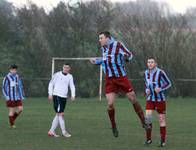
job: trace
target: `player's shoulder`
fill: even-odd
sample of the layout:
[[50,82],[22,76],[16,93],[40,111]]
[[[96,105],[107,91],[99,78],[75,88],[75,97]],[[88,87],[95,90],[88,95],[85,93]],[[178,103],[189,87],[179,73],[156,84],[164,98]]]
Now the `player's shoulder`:
[[156,69],[161,73],[165,73],[165,71],[163,69],[159,68]]
[[73,78],[73,75],[70,73],[68,73],[67,76],[71,78]]
[[150,73],[149,72],[149,70],[147,68],[144,72],[144,74]]
[[60,75],[61,75],[61,73],[63,72],[59,71],[55,73],[54,72],[53,76]]

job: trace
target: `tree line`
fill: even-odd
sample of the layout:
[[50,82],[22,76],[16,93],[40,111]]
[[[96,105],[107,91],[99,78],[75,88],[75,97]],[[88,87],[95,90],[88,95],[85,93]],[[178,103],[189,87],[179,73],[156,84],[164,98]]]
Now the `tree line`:
[[[143,73],[146,68],[146,61],[148,57],[153,56],[157,59],[158,65],[166,71],[171,79],[173,86],[169,93],[172,96],[195,96],[196,86],[196,82],[182,79],[196,79],[196,49],[196,8],[188,9],[185,14],[179,14],[171,12],[169,5],[165,3],[160,3],[149,0],[139,0],[134,2],[120,3],[112,3],[107,0],[96,0],[84,3],[79,1],[73,4],[61,2],[49,12],[42,8],[31,2],[21,8],[17,8],[5,0],[0,0],[0,73],[2,78],[7,72],[10,64],[15,63],[19,66],[19,71],[24,81],[24,85],[27,96],[46,96],[48,83],[51,76],[51,61],[52,57],[84,57],[101,56],[99,49],[98,39],[97,34],[101,31],[108,30],[112,33],[114,37],[123,42],[134,54],[134,58],[131,64],[127,64],[128,77],[134,79],[133,83],[136,89],[139,93],[143,93]],[[98,89],[99,71],[98,67],[93,66],[87,62],[74,61],[70,61],[72,68],[72,72],[75,76],[75,81],[77,88],[78,96],[85,97],[96,96]],[[62,62],[57,62],[56,71],[61,69]]]

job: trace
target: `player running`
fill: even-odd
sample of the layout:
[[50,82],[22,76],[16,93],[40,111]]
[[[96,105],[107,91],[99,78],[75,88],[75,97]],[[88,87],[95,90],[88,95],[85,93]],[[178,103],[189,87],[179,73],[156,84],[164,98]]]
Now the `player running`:
[[124,63],[125,65],[125,60],[130,62],[133,56],[131,52],[120,42],[116,41],[113,39],[108,31],[104,31],[106,32],[101,32],[99,35],[99,42],[101,46],[102,54],[103,58],[94,58],[90,60],[92,64],[101,65],[103,66],[103,69],[106,75],[105,78],[105,90],[106,96],[108,103],[108,115],[110,119],[112,127],[112,130],[114,137],[118,137],[118,131],[115,119],[115,110],[114,105],[115,97],[117,93],[122,92],[126,93],[127,96],[133,106],[135,111],[140,119],[141,122],[143,127],[146,128],[148,127],[145,122],[145,119],[143,111],[139,103],[136,99],[136,96],[131,83],[128,79],[126,73]]
[[73,76],[69,73],[71,68],[69,64],[64,64],[63,67],[63,71],[60,71],[54,74],[49,84],[48,91],[49,96],[48,97],[49,100],[53,100],[54,108],[56,114],[52,122],[52,125],[49,131],[48,132],[48,136],[58,137],[60,136],[55,133],[55,129],[57,128],[58,124],[60,124],[61,132],[62,130],[62,135],[65,137],[71,137],[71,134],[70,134],[66,131],[64,119],[64,111],[67,100],[68,87],[70,87],[71,91],[71,100],[75,100],[75,86],[73,80]]
[[149,124],[151,127],[151,128],[147,129],[146,132],[146,139],[145,144],[148,145],[152,143],[151,135],[152,129],[152,115],[153,110],[156,110],[158,114],[159,123],[160,127],[160,137],[161,135],[160,147],[164,147],[165,146],[166,134],[166,114],[165,116],[166,110],[166,99],[164,93],[164,91],[168,89],[171,85],[171,83],[165,72],[157,67],[157,64],[154,58],[149,58],[147,62],[147,66],[148,68],[145,72],[144,77],[145,81],[146,103],[146,119]]
[[5,76],[3,80],[2,91],[4,96],[6,100],[6,104],[9,110],[9,121],[11,129],[15,129],[16,127],[14,124],[16,119],[21,113],[23,110],[23,106],[22,101],[24,98],[24,94],[23,89],[22,82],[18,74],[17,73],[17,69],[18,69],[17,65],[14,64],[10,66],[10,72]]

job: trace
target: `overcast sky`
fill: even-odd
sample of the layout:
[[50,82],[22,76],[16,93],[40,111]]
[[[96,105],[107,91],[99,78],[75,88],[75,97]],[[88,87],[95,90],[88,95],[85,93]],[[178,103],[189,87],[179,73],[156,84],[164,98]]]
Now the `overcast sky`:
[[[153,0],[156,1],[160,1],[168,3],[172,9],[176,12],[180,13],[184,13],[185,12],[187,8],[192,7],[196,7],[196,0]],[[30,0],[31,1],[39,6],[43,6],[46,10],[50,10],[53,7],[57,5],[60,1],[64,1],[66,2],[69,0]],[[8,0],[6,1],[12,2],[15,6],[19,6],[20,7],[22,5],[26,4],[29,0]],[[126,2],[131,0],[110,0],[113,2],[117,2],[121,1],[122,3],[122,1]],[[88,0],[80,0],[84,2],[86,1],[90,1]],[[132,0],[130,1],[134,1],[136,0]]]

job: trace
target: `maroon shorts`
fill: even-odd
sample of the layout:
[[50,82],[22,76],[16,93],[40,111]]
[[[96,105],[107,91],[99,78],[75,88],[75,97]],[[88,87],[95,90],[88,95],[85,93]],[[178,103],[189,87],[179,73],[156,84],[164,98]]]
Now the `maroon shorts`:
[[105,80],[105,92],[106,94],[111,93],[115,92],[114,93],[122,92],[127,93],[133,91],[133,87],[131,83],[126,76],[124,77],[106,77]]
[[7,101],[6,102],[6,106],[9,107],[13,107],[24,106],[22,104],[22,100],[13,101],[9,100]]
[[165,114],[166,112],[166,102],[164,101],[159,102],[157,101],[146,101],[146,110],[155,110],[159,113],[161,114]]

